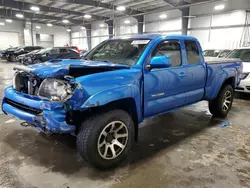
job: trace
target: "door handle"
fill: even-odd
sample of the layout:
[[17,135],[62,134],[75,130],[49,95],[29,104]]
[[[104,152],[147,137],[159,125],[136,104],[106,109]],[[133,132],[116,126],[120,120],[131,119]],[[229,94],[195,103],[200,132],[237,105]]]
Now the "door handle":
[[179,75],[180,78],[183,78],[187,75],[183,72],[181,72]]

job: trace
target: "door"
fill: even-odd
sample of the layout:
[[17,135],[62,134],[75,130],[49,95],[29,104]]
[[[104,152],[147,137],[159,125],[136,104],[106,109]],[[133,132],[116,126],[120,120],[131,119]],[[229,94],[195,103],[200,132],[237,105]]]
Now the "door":
[[45,61],[51,60],[54,59],[58,59],[59,55],[59,49],[55,48],[54,48],[50,50],[45,52],[42,56],[42,60]]
[[181,45],[180,41],[176,40],[167,40],[162,42],[156,47],[151,56],[151,58],[155,56],[169,56],[171,60],[170,59],[171,66],[168,68],[155,69],[149,70],[145,70],[144,75],[144,117],[148,117],[185,105],[186,101],[186,85],[185,78],[187,73],[187,69],[183,64],[182,54],[181,49]]
[[199,49],[199,43],[195,41],[189,40],[185,40],[184,43],[185,43],[185,47],[187,58],[187,78],[186,78],[189,83],[189,85],[187,93],[187,103],[190,104],[199,101],[203,98],[205,90],[206,78],[206,66],[202,59],[203,59],[201,55],[202,53]]
[[55,48],[53,49],[51,49],[48,55],[48,60],[57,59],[59,58],[59,49]]

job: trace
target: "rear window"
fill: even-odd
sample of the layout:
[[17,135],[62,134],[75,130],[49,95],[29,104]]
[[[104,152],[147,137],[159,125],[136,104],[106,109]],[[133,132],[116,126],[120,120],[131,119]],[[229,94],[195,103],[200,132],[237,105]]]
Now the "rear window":
[[200,58],[199,49],[196,42],[195,41],[187,40],[185,41],[185,45],[187,56],[188,64],[195,64],[200,62]]

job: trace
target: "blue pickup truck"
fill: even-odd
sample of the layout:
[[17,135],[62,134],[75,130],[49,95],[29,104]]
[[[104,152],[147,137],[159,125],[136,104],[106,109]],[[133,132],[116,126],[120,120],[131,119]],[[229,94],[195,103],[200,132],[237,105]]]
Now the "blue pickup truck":
[[229,112],[233,101],[234,90],[239,84],[242,71],[242,63],[237,60],[212,60],[205,62],[200,45],[197,39],[189,36],[175,35],[138,35],[126,38],[117,38],[104,41],[92,50],[81,60],[52,60],[48,62],[29,66],[16,66],[12,85],[5,89],[2,107],[3,113],[12,115],[45,132],[57,134],[72,134],[77,136],[77,148],[81,156],[92,165],[99,168],[108,168],[117,165],[126,155],[138,137],[139,125],[144,119],[174,110],[204,100],[209,101],[210,112],[215,116],[225,118]]

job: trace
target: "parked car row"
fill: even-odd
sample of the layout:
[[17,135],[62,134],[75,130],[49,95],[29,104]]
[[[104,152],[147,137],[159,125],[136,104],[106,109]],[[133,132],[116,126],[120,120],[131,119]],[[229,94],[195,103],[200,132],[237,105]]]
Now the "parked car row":
[[26,54],[35,50],[40,50],[44,48],[40,46],[23,46],[21,47],[14,48],[5,52],[3,57],[8,61],[11,62],[15,62],[17,61],[17,57],[20,55]]
[[1,52],[1,59],[5,59],[9,62],[19,62],[26,65],[40,63],[53,59],[79,59],[80,57],[80,53],[81,53],[85,52],[81,50],[74,46],[58,47],[48,48],[44,48],[40,46],[22,46],[20,47],[15,47],[9,48],[4,51]]
[[55,47],[51,48],[48,48],[41,50],[37,52],[26,54],[22,59],[21,63],[26,64],[24,65],[35,64],[45,62],[54,59],[80,59],[80,54],[75,50],[65,47]]

